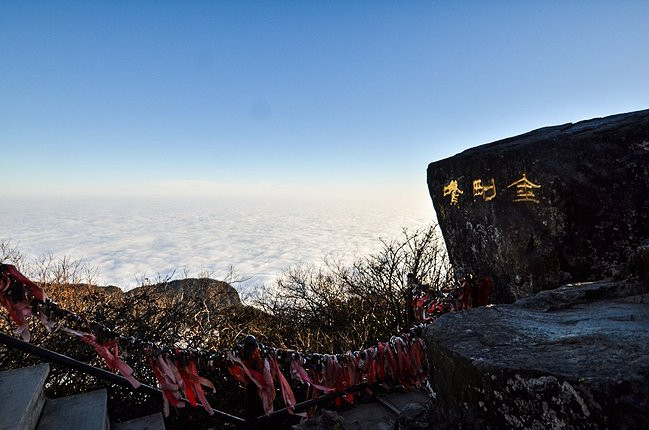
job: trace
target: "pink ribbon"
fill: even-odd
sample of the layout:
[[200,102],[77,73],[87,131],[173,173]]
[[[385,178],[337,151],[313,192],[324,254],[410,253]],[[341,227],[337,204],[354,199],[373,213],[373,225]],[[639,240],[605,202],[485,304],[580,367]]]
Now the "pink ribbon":
[[[118,347],[117,341],[113,340],[103,345],[97,342],[96,336],[93,334],[75,332],[81,339],[83,341],[93,347],[98,354],[103,358],[110,370],[114,372],[118,370],[122,374],[124,378],[128,380],[135,389],[136,389],[142,384],[132,376],[133,370],[130,366],[119,358]],[[109,349],[114,348],[114,353]]]
[[295,413],[294,408],[296,401],[293,391],[288,381],[281,371],[277,362],[277,358],[271,355],[270,364],[272,374],[276,377],[280,385],[281,390],[283,398],[289,414],[303,417],[307,417],[307,413]]
[[263,369],[262,373],[263,381],[262,387],[259,394],[262,400],[263,405],[265,413],[268,415],[273,412],[273,403],[276,395],[275,390],[273,379],[268,359],[265,358],[263,364]]
[[314,383],[303,368],[297,361],[295,358],[292,358],[291,365],[291,375],[296,379],[300,380],[321,391],[325,393],[329,393],[334,391],[334,389],[317,384]]
[[267,359],[264,359],[262,372],[258,372],[252,369],[248,368],[242,360],[230,352],[227,352],[227,359],[239,365],[248,379],[254,383],[257,387],[258,394],[260,397],[265,412],[268,416],[273,410],[273,403],[275,396],[275,390],[270,365]]
[[[12,283],[12,278],[17,279],[12,274],[12,269],[21,276],[14,266],[8,265],[4,265],[3,271],[0,274],[0,303],[7,311],[12,319],[18,326],[14,333],[21,337],[24,341],[29,342],[31,337],[28,327],[27,317],[31,316],[32,314],[27,295],[28,290],[25,291],[26,295],[22,300],[15,302],[7,295]],[[37,290],[41,289],[33,285]]]
[[175,372],[171,370],[171,366],[175,368],[172,363],[166,363],[163,357],[160,355],[156,361],[153,357],[149,357],[149,364],[158,382],[159,387],[163,392],[163,410],[165,417],[169,416],[169,404],[171,403],[172,406],[180,408],[185,406],[184,402],[181,400],[182,396],[180,390],[185,387],[183,380],[179,377],[176,379]]
[[187,365],[178,369],[180,375],[185,384],[185,393],[188,400],[192,406],[196,406],[198,404],[197,397],[203,407],[211,416],[215,413],[208,401],[202,388],[204,386],[211,388],[214,394],[216,391],[212,382],[205,378],[198,375],[196,364],[191,359]]

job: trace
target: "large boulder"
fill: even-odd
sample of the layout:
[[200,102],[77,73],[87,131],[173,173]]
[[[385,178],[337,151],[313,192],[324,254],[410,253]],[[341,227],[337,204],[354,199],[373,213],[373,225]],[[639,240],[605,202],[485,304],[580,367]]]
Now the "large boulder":
[[[242,304],[240,297],[236,289],[226,282],[207,278],[186,278],[184,279],[173,280],[157,284],[153,287],[158,293],[172,297],[181,296],[204,302],[214,308],[220,308],[232,306],[241,306]],[[133,294],[137,293],[137,288],[126,292]]]
[[603,428],[649,428],[649,286],[646,282],[606,280],[545,291],[512,304],[483,307],[445,315],[428,327],[425,333],[430,369],[430,379],[437,396],[435,424],[440,428],[598,429]]
[[226,282],[208,278],[183,278],[185,279],[172,280],[154,284],[137,287],[125,292],[117,286],[100,286],[85,284],[44,284],[45,291],[56,298],[68,294],[73,294],[84,300],[91,300],[98,295],[107,296],[118,303],[122,303],[126,299],[148,294],[152,300],[178,300],[178,298],[202,302],[211,309],[243,306],[240,296],[235,288]]
[[428,168],[428,186],[452,264],[460,276],[474,272],[479,275],[490,275],[495,281],[494,302],[508,303],[537,291],[554,288],[565,283],[597,280],[611,275],[624,274],[631,254],[649,235],[649,110],[646,110],[547,128],[470,149],[450,158],[431,163]]

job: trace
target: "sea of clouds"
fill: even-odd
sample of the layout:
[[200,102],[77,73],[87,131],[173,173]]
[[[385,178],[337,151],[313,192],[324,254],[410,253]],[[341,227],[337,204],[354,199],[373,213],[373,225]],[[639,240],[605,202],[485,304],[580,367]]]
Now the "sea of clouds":
[[147,199],[125,198],[97,199],[6,199],[0,209],[0,239],[15,245],[30,259],[49,254],[59,258],[65,256],[78,259],[97,270],[99,285],[116,285],[126,289],[136,287],[143,278],[155,279],[175,273],[175,278],[209,272],[213,278],[224,279],[232,265],[239,274],[250,278],[238,288],[253,288],[261,284],[272,285],[279,274],[288,267],[301,264],[319,264],[325,256],[332,255],[347,261],[380,249],[379,238],[394,239],[400,236],[402,227],[413,229],[429,225],[434,219],[432,204],[425,202],[417,204],[364,202],[300,201],[255,198],[241,199],[229,197],[220,199]]

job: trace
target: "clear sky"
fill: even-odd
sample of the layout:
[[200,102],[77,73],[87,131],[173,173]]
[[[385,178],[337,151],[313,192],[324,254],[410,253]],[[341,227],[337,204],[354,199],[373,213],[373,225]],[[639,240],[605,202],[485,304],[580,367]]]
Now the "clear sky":
[[649,1],[427,1],[423,2],[341,1],[258,2],[232,1],[0,1],[0,144],[2,164],[2,195],[197,194],[269,195],[307,190],[334,194],[410,192],[426,193],[426,164],[471,147],[545,126],[649,108]]

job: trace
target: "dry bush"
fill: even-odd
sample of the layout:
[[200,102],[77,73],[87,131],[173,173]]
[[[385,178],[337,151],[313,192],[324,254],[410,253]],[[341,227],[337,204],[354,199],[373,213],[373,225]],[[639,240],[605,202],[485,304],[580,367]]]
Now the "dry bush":
[[21,270],[23,263],[25,259],[23,254],[20,251],[18,245],[12,244],[11,240],[0,240],[0,263],[12,264]]
[[330,259],[326,260],[323,266],[302,266],[289,269],[278,280],[276,288],[264,290],[257,300],[258,306],[273,317],[273,328],[285,336],[283,344],[301,350],[338,352],[363,348],[407,329],[405,307],[406,297],[405,278],[408,273],[412,273],[435,289],[446,287],[454,282],[441,236],[434,225],[424,229],[413,231],[403,229],[401,238],[393,241],[381,241],[382,245],[378,252],[356,260],[349,265]]
[[[411,232],[404,228],[400,240],[382,241],[380,251],[348,264],[328,258],[321,267],[309,266],[295,267],[286,271],[274,287],[261,289],[252,306],[244,305],[229,284],[209,279],[209,273],[197,279],[175,280],[165,277],[152,280],[143,277],[139,288],[126,292],[114,287],[94,286],[97,273],[79,260],[46,256],[28,264],[15,246],[0,241],[1,262],[20,263],[20,269],[43,286],[49,296],[65,308],[123,334],[170,347],[221,350],[232,348],[250,333],[266,345],[308,352],[340,352],[364,348],[408,328],[405,322],[405,275],[411,272],[435,288],[445,287],[453,281],[444,248],[436,227]],[[31,326],[34,343],[99,367],[106,367],[101,358],[85,343],[60,331],[48,335],[41,325],[33,322]],[[161,411],[161,401],[126,388],[110,387],[109,404],[111,419],[119,421]],[[199,363],[200,373],[217,384],[218,396],[208,396],[213,407],[242,416],[241,389],[222,366]],[[106,383],[67,368],[53,366],[47,387],[47,395],[55,397],[106,387]],[[167,420],[167,428],[201,428],[215,425],[201,410],[186,408]],[[126,362],[133,367],[137,379],[152,386],[156,383],[140,350],[120,344]],[[14,368],[39,363],[40,359],[7,349],[0,345],[0,369]],[[1,311],[0,330],[8,334],[13,328],[5,313]],[[64,320],[70,327],[84,329],[77,322]],[[231,270],[229,281],[242,279]]]
[[[222,350],[234,346],[238,335],[247,334],[249,325],[259,311],[255,309],[248,309],[240,303],[235,291],[228,284],[204,278],[191,280],[175,281],[165,278],[150,280],[143,278],[143,284],[127,293],[116,287],[95,287],[96,272],[82,262],[68,257],[56,258],[48,255],[27,263],[18,249],[5,242],[0,242],[1,262],[12,264],[21,262],[19,269],[42,286],[50,298],[57,302],[61,307],[84,317],[91,327],[67,317],[59,320],[64,325],[77,330],[87,331],[96,324],[101,324],[121,334],[152,342],[160,346]],[[121,421],[161,411],[161,400],[126,388],[114,386],[80,372],[51,363],[51,371],[46,386],[46,396],[58,397],[109,387],[109,413],[112,421]],[[92,348],[77,338],[61,331],[48,334],[44,327],[34,319],[30,324],[32,343],[104,369],[105,364]],[[235,413],[241,413],[240,389],[235,381],[227,375],[224,368],[217,366],[202,366],[201,374],[215,382],[220,388],[219,397],[209,397],[213,407]],[[175,412],[167,421],[167,428],[199,428],[212,427],[216,424],[203,411],[189,407]],[[140,382],[155,386],[156,382],[141,349],[121,343],[120,348],[124,359],[134,370],[134,375]],[[0,370],[23,367],[43,362],[42,359],[0,345]],[[15,329],[6,312],[0,312],[0,331],[10,333]],[[189,281],[190,285],[182,287]]]

